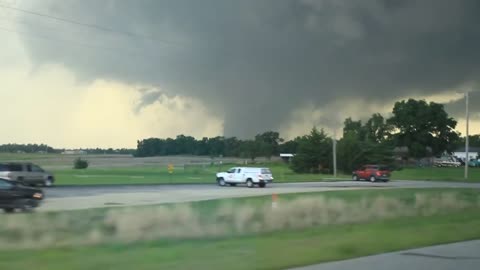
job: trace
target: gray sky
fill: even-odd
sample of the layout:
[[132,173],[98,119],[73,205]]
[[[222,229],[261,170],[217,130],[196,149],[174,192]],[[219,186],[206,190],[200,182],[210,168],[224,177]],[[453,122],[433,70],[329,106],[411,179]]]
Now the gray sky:
[[[16,31],[0,33],[0,40],[9,40],[11,51],[3,50],[2,55],[12,56],[0,64],[3,69],[24,70],[22,80],[40,80],[50,74],[45,86],[62,91],[54,81],[63,81],[73,93],[60,100],[58,95],[49,97],[61,103],[76,103],[88,93],[94,101],[105,95],[105,103],[86,105],[80,111],[94,118],[99,112],[119,105],[110,103],[122,96],[126,104],[118,117],[106,116],[101,122],[118,123],[109,130],[122,131],[122,121],[140,122],[124,132],[130,133],[120,144],[147,136],[173,136],[180,133],[190,133],[198,137],[223,133],[229,136],[248,137],[269,129],[279,130],[287,136],[299,135],[315,125],[329,129],[339,127],[345,117],[363,118],[374,112],[389,113],[395,100],[411,97],[449,103],[448,110],[457,117],[463,117],[461,96],[457,93],[479,84],[480,75],[480,2],[475,0],[364,0],[360,1],[342,0],[262,0],[143,1],[45,0],[40,1],[2,0],[1,4],[98,26],[104,30],[51,19],[0,7],[0,27]],[[90,145],[97,143],[95,133],[102,133],[100,124],[93,126],[77,123],[74,130],[93,135],[89,141],[76,138],[61,142],[46,135],[44,139],[66,145],[81,142]],[[472,103],[474,120],[479,118],[480,102]],[[21,83],[10,81],[12,88],[19,87]],[[63,122],[76,123],[65,115]],[[22,55],[23,63],[19,63],[15,54]],[[65,133],[73,131],[67,124]]]

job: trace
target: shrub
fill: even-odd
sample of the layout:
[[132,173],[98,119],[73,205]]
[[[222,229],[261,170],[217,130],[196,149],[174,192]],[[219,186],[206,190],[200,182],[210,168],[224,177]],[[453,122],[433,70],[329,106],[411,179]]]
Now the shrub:
[[90,163],[86,160],[80,159],[82,158],[77,158],[76,160],[75,158],[74,165],[74,169],[84,169],[88,168],[89,164]]
[[297,173],[319,173],[324,168],[330,168],[332,159],[332,141],[323,130],[318,131],[316,128],[313,128],[310,134],[299,139],[299,143],[296,155],[293,158],[290,166],[293,171]]

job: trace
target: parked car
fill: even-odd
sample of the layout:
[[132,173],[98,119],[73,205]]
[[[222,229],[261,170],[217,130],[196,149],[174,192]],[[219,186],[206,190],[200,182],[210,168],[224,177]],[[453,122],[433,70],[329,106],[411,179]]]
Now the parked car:
[[30,187],[26,187],[19,182],[5,179],[0,179],[0,208],[4,210],[5,212],[10,213],[15,211],[15,209],[20,209],[26,211],[35,208],[39,206],[44,197],[42,190]]
[[454,157],[455,161],[459,162],[460,164],[460,166],[465,166],[465,161],[458,157]]
[[37,165],[30,163],[0,163],[0,178],[20,182],[26,185],[42,185],[48,187],[53,185],[55,180],[53,174],[47,172]]
[[352,179],[355,181],[363,180],[367,180],[371,182],[374,182],[378,180],[385,182],[389,181],[391,174],[390,170],[385,166],[379,165],[366,165],[361,167],[361,168],[357,170],[352,172]]
[[434,160],[434,166],[437,167],[458,167],[462,166],[462,162],[458,161],[457,158],[456,158],[452,156],[444,156],[446,157],[439,158]]
[[480,167],[480,160],[472,159],[469,161],[469,166],[472,167]]
[[230,169],[226,172],[216,173],[216,180],[219,186],[224,186],[229,185],[234,186],[238,184],[246,184],[250,188],[255,187],[253,186],[257,185],[262,188],[266,186],[267,183],[271,183],[274,179],[271,172],[269,168],[242,167],[235,167]]

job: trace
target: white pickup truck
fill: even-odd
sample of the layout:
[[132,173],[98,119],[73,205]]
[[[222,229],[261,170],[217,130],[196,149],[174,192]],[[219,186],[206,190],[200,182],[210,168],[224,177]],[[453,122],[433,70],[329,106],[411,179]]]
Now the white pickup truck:
[[221,172],[216,174],[216,180],[219,186],[224,186],[229,185],[234,186],[238,184],[246,184],[250,189],[256,185],[262,188],[266,186],[267,183],[272,183],[273,179],[271,171],[267,168],[245,167],[235,167],[230,169],[226,172]]

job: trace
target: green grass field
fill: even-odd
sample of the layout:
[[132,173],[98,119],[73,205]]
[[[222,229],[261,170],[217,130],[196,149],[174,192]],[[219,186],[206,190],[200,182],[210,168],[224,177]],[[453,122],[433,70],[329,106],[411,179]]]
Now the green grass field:
[[410,180],[423,180],[446,181],[471,182],[480,182],[480,168],[469,168],[469,176],[467,181],[464,177],[464,168],[441,168],[431,167],[429,168],[406,168],[402,170],[398,171],[394,171],[392,177],[393,179]]
[[[221,166],[214,166],[178,167],[174,168],[174,172],[170,174],[166,167],[134,167],[112,168],[91,168],[84,170],[65,169],[61,170],[54,170],[57,180],[56,184],[60,185],[121,184],[164,184],[187,183],[215,183],[215,173],[228,170],[230,167],[239,165],[226,164]],[[278,163],[271,163],[269,164],[260,164],[255,166],[265,166],[271,169],[276,182],[297,182],[320,181],[332,181],[333,175],[311,174],[298,174],[293,172],[288,166]],[[349,179],[349,176],[343,176],[344,179]]]
[[[46,239],[40,235],[27,243],[32,247],[25,249],[6,248],[5,243],[0,244],[0,270],[25,269],[53,270],[74,269],[137,269],[141,270],[168,269],[281,269],[375,254],[429,245],[476,239],[480,239],[480,191],[468,189],[424,189],[418,190],[402,189],[400,190],[378,190],[340,191],[319,193],[282,195],[279,202],[280,209],[295,201],[303,202],[307,199],[329,199],[333,204],[323,204],[329,211],[342,210],[329,218],[334,218],[331,223],[300,228],[288,228],[258,233],[230,234],[207,237],[182,238],[178,234],[171,237],[138,239],[133,241],[112,241],[61,247],[50,247],[40,248],[40,243]],[[80,240],[89,236],[81,228],[90,228],[101,222],[101,217],[106,216],[112,217],[112,211],[122,210],[96,209],[54,213],[35,213],[31,215],[10,215],[7,220],[0,219],[0,237],[4,239],[10,236],[10,244],[15,243],[15,238],[22,234],[21,228],[25,229],[25,236],[31,238],[29,226],[36,227],[37,234],[41,228],[53,231],[62,241],[75,233]],[[248,206],[258,207],[270,202],[270,197],[261,197],[208,201],[188,204],[206,220],[225,204],[240,208]],[[348,209],[336,208],[345,203],[353,208],[376,201],[384,202],[388,207],[383,208],[376,205],[372,210],[385,211],[384,216],[360,221],[344,220],[337,215]],[[431,198],[429,211],[408,214],[404,210],[417,209],[425,198]],[[137,209],[134,213],[154,214],[159,215],[166,212],[157,210],[158,206],[144,206]],[[124,219],[119,226],[126,227],[125,221],[130,221],[129,228],[142,221],[136,215],[128,219]],[[168,224],[163,217],[161,227],[150,227],[150,230],[168,230]],[[403,204],[402,208],[395,209],[392,201]],[[168,205],[177,211],[182,205]],[[445,201],[438,199],[447,194]],[[14,227],[16,221],[23,222]],[[429,212],[435,208],[438,212]],[[388,213],[396,213],[393,217]]]
[[[202,183],[213,183],[215,179],[215,172],[224,171],[233,166],[241,166],[237,164],[227,164],[211,166],[199,166],[175,167],[173,174],[169,174],[166,165],[162,165],[118,166],[106,166],[102,167],[94,166],[85,170],[66,169],[70,166],[75,157],[55,154],[20,154],[0,153],[0,161],[6,162],[14,160],[21,161],[30,161],[47,167],[51,167],[57,178],[57,185],[80,185],[103,184],[149,184]],[[464,168],[433,168],[406,168],[402,170],[393,172],[392,179],[397,180],[423,180],[473,182],[480,182],[480,168],[470,168],[468,181],[464,179]],[[272,171],[276,182],[334,181],[333,175],[311,174],[296,174],[286,164],[279,162],[269,162],[271,163],[253,165],[269,167]],[[93,166],[100,158],[103,165],[109,161],[115,163],[118,156],[114,157],[98,155],[93,157],[88,155],[83,158],[92,159]],[[336,180],[351,180],[351,175],[340,172]],[[119,159],[135,162],[132,157],[130,161],[127,156],[123,156]]]
[[[224,171],[234,165],[224,165],[222,166],[208,166],[204,168],[200,167],[175,168],[173,173],[169,174],[167,168],[155,167],[140,167],[108,168],[102,169],[96,168],[92,168],[85,170],[75,170],[71,169],[61,170],[54,170],[57,180],[58,185],[122,184],[156,184],[195,183],[214,183],[215,179],[215,172]],[[445,181],[472,182],[480,182],[480,168],[470,168],[468,181],[463,178],[464,172],[463,168],[406,168],[399,171],[394,171],[392,175],[392,180],[422,180]],[[311,174],[299,174],[295,173],[287,166],[283,164],[261,164],[257,166],[265,166],[271,169],[276,183],[293,182],[326,181],[333,181],[333,175]],[[336,180],[350,180],[350,175],[340,174]]]

